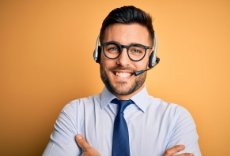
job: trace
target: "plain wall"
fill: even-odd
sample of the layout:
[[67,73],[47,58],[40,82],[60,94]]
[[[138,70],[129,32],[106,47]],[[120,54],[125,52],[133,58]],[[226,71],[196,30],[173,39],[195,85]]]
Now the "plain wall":
[[158,37],[158,54],[162,61],[157,66],[148,72],[146,84],[149,94],[169,102],[177,103],[188,109],[194,118],[200,138],[199,142],[201,150],[204,156],[226,155],[230,153],[230,104],[229,99],[230,81],[230,48],[229,43],[230,29],[230,0],[195,0],[191,1],[179,0],[120,0],[112,1],[106,0],[92,1],[88,0],[76,1],[26,1],[0,0],[0,7],[0,135],[0,155],[5,156],[21,155],[26,156],[38,156],[42,154],[49,140],[55,121],[64,105],[74,99],[100,93],[103,87],[99,73],[99,65],[94,62],[92,56],[97,36],[103,20],[112,9],[125,5],[134,5],[150,13],[154,19],[154,27]]

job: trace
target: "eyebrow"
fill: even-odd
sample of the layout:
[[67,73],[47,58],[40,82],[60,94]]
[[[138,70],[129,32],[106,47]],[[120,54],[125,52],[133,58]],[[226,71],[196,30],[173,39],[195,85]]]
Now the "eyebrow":
[[[127,45],[127,44],[122,44],[119,42],[112,40],[108,41],[105,42],[115,42],[121,45],[126,45],[128,46],[133,45],[140,44],[145,46],[145,44],[136,42],[131,42],[131,43]],[[148,46],[151,47],[153,46]],[[103,43],[103,42],[102,41],[102,43]]]

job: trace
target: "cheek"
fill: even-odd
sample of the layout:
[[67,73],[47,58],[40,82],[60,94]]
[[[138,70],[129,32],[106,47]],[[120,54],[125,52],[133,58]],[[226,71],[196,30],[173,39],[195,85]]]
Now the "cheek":
[[137,66],[136,67],[142,70],[143,69],[149,68],[148,67],[149,61],[149,57],[145,57],[142,61],[138,62],[137,61]]
[[100,57],[101,59],[100,58],[100,63],[103,67],[107,67],[106,66],[107,63],[108,65],[107,60],[103,54],[102,52]]
[[100,60],[100,65],[105,69],[106,69],[110,68],[114,66],[114,61],[112,60],[108,60],[110,59],[104,58],[102,56],[101,62]]
[[150,54],[148,55],[146,55],[145,62],[146,67],[147,67],[148,69],[149,65]]

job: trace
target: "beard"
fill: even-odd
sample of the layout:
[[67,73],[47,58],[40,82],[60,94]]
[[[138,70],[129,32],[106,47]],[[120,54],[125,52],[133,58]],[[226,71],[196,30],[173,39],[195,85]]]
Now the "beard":
[[[103,64],[100,64],[100,75],[103,82],[109,91],[113,93],[113,94],[120,95],[127,95],[131,94],[137,90],[144,84],[146,77],[146,76],[148,74],[144,73],[138,76],[136,76],[135,81],[130,85],[132,86],[126,86],[129,84],[125,81],[117,81],[113,83],[106,72],[104,67]],[[117,70],[123,70],[127,69],[129,70],[131,69],[129,68],[125,68],[120,66],[116,66],[116,67],[111,68],[108,70],[112,71],[116,69]],[[134,71],[132,68],[131,70]]]

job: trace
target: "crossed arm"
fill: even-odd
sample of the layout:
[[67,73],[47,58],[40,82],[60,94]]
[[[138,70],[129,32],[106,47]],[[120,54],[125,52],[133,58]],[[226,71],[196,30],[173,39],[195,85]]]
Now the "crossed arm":
[[[100,153],[97,151],[87,143],[87,142],[82,136],[78,134],[75,139],[76,139],[77,144],[81,147],[84,152],[83,152],[81,156],[100,156]],[[186,148],[185,147],[184,145],[177,145],[173,147],[166,150],[163,156],[172,156],[178,152]],[[193,154],[189,153],[182,153],[184,154],[175,155],[178,156],[194,156]]]
[[[78,155],[82,154],[82,156],[98,156],[102,154],[107,155],[110,153],[107,148],[103,149],[104,145],[108,145],[105,142],[100,148],[100,144],[97,144],[97,139],[91,136],[91,140],[94,139],[92,143],[93,147],[90,146],[82,136],[80,139],[75,138],[76,134],[79,134],[79,132],[85,133],[84,129],[77,129],[82,126],[80,121],[84,121],[81,113],[79,116],[81,117],[76,118],[76,114],[84,112],[79,109],[75,103],[71,103],[64,108],[55,124],[55,131],[51,134],[51,138],[49,143],[46,149],[43,154],[44,156],[63,155]],[[197,143],[198,138],[195,127],[195,125],[191,117],[187,112],[188,111],[176,112],[182,114],[178,118],[175,123],[176,127],[176,131],[171,134],[170,135],[171,140],[166,147],[159,152],[164,156],[170,156],[174,155],[181,156],[191,156],[193,155],[188,153],[191,152],[197,156],[201,156],[199,149],[198,142]],[[105,154],[101,153],[104,149],[106,151]],[[78,147],[76,146],[76,142],[78,143]],[[172,125],[174,129],[175,129],[175,126]],[[182,146],[181,144],[186,145]],[[145,150],[145,148],[141,149]],[[81,148],[82,150],[78,149]],[[183,152],[184,149],[184,154]],[[99,152],[96,151],[101,151]]]

